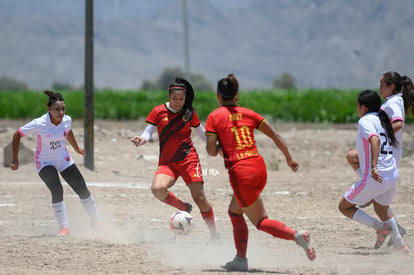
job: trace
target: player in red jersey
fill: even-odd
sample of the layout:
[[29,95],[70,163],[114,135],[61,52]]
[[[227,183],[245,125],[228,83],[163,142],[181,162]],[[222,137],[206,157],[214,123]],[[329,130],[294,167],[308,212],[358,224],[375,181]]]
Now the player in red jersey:
[[243,214],[260,230],[282,239],[293,240],[305,250],[306,254],[310,260],[315,260],[315,251],[310,242],[310,237],[308,231],[297,231],[276,220],[268,219],[260,193],[266,185],[267,173],[265,162],[257,150],[253,130],[258,129],[273,140],[275,144],[284,155],[288,165],[295,173],[300,166],[291,156],[285,141],[262,116],[249,109],[237,106],[238,96],[238,82],[234,75],[230,74],[227,78],[220,79],[217,86],[217,98],[221,107],[215,110],[208,116],[206,124],[207,148],[208,155],[215,156],[222,150],[226,168],[228,169],[233,194],[228,211],[233,227],[233,235],[237,254],[233,260],[221,266],[229,271],[247,271],[248,267],[246,255],[247,250],[248,230]]
[[192,105],[194,97],[194,91],[190,83],[186,80],[182,78],[176,78],[175,82],[169,86],[169,102],[155,107],[151,111],[146,120],[147,125],[141,136],[136,136],[131,140],[137,147],[146,143],[151,137],[156,126],[157,127],[159,138],[159,158],[158,169],[155,174],[152,183],[151,189],[154,196],[161,201],[183,211],[191,212],[193,206],[189,203],[185,203],[179,199],[169,190],[175,183],[180,175],[189,188],[193,199],[199,208],[202,216],[210,231],[212,239],[216,239],[217,235],[213,210],[206,197],[203,187],[203,181],[202,172],[198,155],[191,139],[191,128],[195,128],[202,139],[206,141],[205,131]]

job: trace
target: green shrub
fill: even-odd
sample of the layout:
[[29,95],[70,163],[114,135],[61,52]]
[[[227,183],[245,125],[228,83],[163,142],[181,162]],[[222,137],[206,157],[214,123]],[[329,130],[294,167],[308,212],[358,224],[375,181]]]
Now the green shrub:
[[[290,122],[319,122],[342,123],[356,122],[358,118],[356,110],[356,98],[359,90],[347,90],[331,89],[322,90],[310,89],[304,90],[290,89],[279,89],[263,91],[241,91],[239,97],[240,105],[254,110],[270,120]],[[133,120],[147,117],[152,108],[169,100],[166,91],[149,90],[141,91],[124,91],[104,90],[94,92],[94,115],[97,119]],[[47,96],[39,91],[0,91],[0,118],[17,119],[28,119],[43,115],[46,111]],[[74,90],[61,92],[65,99],[67,112],[72,118],[77,119],[84,118],[84,91]],[[216,96],[215,92],[196,93],[193,105],[201,120],[205,120],[210,112],[218,107]],[[412,122],[412,118],[407,121]]]

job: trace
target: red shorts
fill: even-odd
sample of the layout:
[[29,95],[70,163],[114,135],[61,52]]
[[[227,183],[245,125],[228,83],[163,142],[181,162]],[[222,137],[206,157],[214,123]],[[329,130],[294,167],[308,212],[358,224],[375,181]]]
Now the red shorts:
[[169,164],[159,165],[158,169],[154,175],[161,174],[172,176],[176,181],[180,175],[183,179],[186,185],[195,182],[203,182],[202,174],[202,170],[201,168],[199,159],[197,154],[189,154],[183,161],[167,163]]
[[258,197],[264,188],[266,184],[267,178],[267,172],[265,163],[262,157],[260,156],[239,161],[232,165],[228,172],[230,177],[230,181],[235,197],[242,208],[249,206],[256,201]]

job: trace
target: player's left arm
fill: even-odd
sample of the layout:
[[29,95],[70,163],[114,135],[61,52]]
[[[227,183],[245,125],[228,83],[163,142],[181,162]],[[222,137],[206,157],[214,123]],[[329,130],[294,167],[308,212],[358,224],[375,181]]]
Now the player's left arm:
[[84,148],[80,148],[77,143],[73,133],[70,129],[66,138],[71,145],[77,153],[78,153],[84,156],[84,157],[86,156],[86,152],[85,152]]
[[401,120],[396,120],[392,122],[392,128],[394,133],[396,133],[403,128],[403,121]]
[[296,172],[299,168],[299,164],[295,161],[293,159],[291,155],[287,145],[285,141],[273,128],[266,120],[264,120],[257,130],[259,130],[270,138],[272,139],[275,144],[283,154],[285,157],[288,165],[292,170]]
[[380,183],[382,182],[382,176],[378,173],[377,166],[378,159],[380,150],[380,139],[377,135],[373,135],[369,138],[369,142],[371,147],[371,170],[372,178]]

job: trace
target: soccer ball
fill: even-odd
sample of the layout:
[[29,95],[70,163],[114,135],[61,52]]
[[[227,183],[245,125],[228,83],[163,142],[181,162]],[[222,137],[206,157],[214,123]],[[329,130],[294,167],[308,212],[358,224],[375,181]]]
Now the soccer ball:
[[171,217],[169,222],[170,228],[174,233],[179,234],[187,234],[191,232],[192,230],[192,219],[193,219],[191,214],[185,211],[178,211],[174,213],[173,213]]

